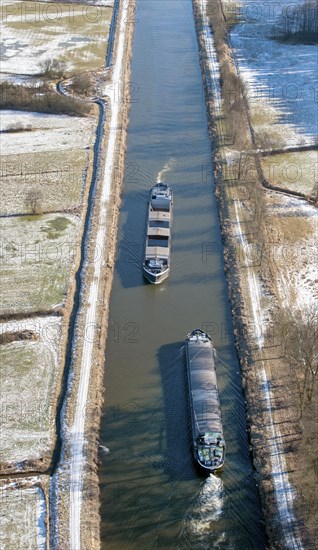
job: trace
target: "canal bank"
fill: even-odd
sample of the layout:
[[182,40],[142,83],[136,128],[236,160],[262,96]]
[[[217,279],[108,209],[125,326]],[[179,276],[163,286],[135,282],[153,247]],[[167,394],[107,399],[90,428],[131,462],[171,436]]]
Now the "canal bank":
[[133,17],[135,4],[134,0],[130,0],[126,4],[116,3],[117,18],[113,20],[112,64],[108,69],[108,79],[102,73],[99,84],[99,97],[93,100],[102,104],[107,114],[98,127],[94,165],[94,188],[88,199],[88,214],[82,250],[81,271],[78,276],[80,289],[77,299],[70,353],[70,367],[67,382],[67,389],[61,413],[61,446],[58,464],[54,467],[50,490],[50,544],[52,548],[64,548],[77,550],[81,548],[100,548],[99,531],[99,491],[97,471],[99,428],[102,400],[101,392],[108,316],[109,296],[112,282],[117,231],[117,222],[123,178],[123,165],[126,143],[126,131],[129,114],[130,63],[134,24]]
[[[173,0],[169,3],[152,0],[140,0],[137,4],[131,78],[134,89],[130,111],[123,195],[119,220],[117,255],[111,296],[105,374],[105,394],[100,436],[101,449],[100,460],[101,530],[102,548],[118,550],[148,548],[203,548],[212,547],[245,549],[266,548],[266,539],[258,490],[250,455],[244,401],[224,272],[222,244],[211,161],[211,149],[191,1]],[[222,475],[201,478],[194,467],[191,447],[184,350],[184,337],[196,326],[210,332],[219,355],[218,378],[227,449],[226,463]],[[169,279],[158,287],[145,283],[142,274],[143,247],[149,189],[161,178],[172,186],[174,194],[174,221],[172,235],[172,267]]]
[[[205,0],[193,0],[202,71],[204,79],[210,135],[213,146],[214,172],[224,246],[225,266],[236,335],[236,343],[240,360],[246,397],[254,464],[258,474],[267,530],[272,548],[280,547],[297,549],[313,547],[306,529],[303,512],[299,505],[299,495],[293,483],[297,471],[296,452],[301,436],[301,429],[295,405],[291,398],[293,388],[288,377],[288,366],[280,349],[280,328],[277,323],[279,302],[275,285],[278,270],[276,254],[281,255],[282,243],[280,236],[273,242],[273,232],[265,227],[271,212],[273,228],[279,221],[272,210],[280,201],[282,212],[288,203],[285,197],[263,189],[263,177],[253,138],[253,129],[250,124],[248,107],[227,35],[227,23],[224,17],[222,2],[211,4]],[[235,102],[236,125],[240,130],[229,135],[229,118]],[[306,204],[299,200],[297,216],[306,215]],[[289,262],[286,267],[292,272],[296,266]],[[282,380],[285,389],[282,393]]]

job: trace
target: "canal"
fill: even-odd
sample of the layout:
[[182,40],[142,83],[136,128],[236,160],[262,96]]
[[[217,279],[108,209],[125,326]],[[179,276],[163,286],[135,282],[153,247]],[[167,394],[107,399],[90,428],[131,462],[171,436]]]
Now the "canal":
[[[111,298],[105,374],[105,398],[101,429],[101,452],[100,468],[102,548],[110,550],[193,549],[265,549],[266,541],[259,497],[249,452],[244,403],[223,266],[220,230],[214,188],[209,137],[191,0],[137,0],[137,6],[131,77],[132,91],[124,186],[120,217],[116,266]],[[227,452],[224,470],[220,475],[205,477],[199,475],[192,460],[184,349],[184,340],[187,333],[198,326],[211,333],[219,358],[217,368]],[[172,240],[172,269],[169,279],[159,286],[146,284],[141,271],[149,189],[160,179],[170,184],[174,193],[174,216]]]

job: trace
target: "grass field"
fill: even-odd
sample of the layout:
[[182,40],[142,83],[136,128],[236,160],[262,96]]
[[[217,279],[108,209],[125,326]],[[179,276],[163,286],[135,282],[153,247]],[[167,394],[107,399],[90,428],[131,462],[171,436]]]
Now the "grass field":
[[318,182],[317,178],[318,166],[318,162],[317,151],[307,151],[286,153],[262,158],[262,167],[265,178],[272,184],[277,185],[283,188],[303,193],[309,196],[317,197],[318,191]]
[[28,331],[29,339],[21,340],[16,340],[0,346],[1,378],[1,423],[2,427],[0,435],[0,465],[11,463],[18,465],[27,460],[36,460],[51,453],[55,427],[55,398],[57,390],[57,381],[62,363],[61,350],[62,317],[51,317],[27,319],[4,323],[0,323],[0,334],[4,337],[9,333],[21,338],[21,331]]
[[27,213],[32,213],[32,208],[28,196],[33,189],[41,194],[40,207],[43,212],[57,211],[78,207],[81,205],[90,145],[92,141],[94,122],[88,118],[69,117],[65,115],[46,115],[37,113],[16,111],[3,111],[1,115],[1,130],[6,132],[3,138],[0,173],[2,193],[0,215]]
[[60,307],[64,304],[70,280],[72,265],[75,253],[80,222],[78,217],[69,215],[53,214],[38,216],[9,217],[0,219],[1,241],[0,260],[2,267],[1,314],[47,311]]
[[[302,350],[296,360],[283,341],[289,322],[301,321],[299,334],[304,334],[308,317],[318,298],[317,246],[318,230],[317,208],[306,201],[262,188],[255,162],[247,153],[246,137],[241,130],[242,142],[219,149],[223,179],[219,192],[226,222],[225,234],[230,233],[230,251],[235,237],[233,252],[238,266],[239,286],[233,276],[232,264],[229,270],[234,304],[241,313],[237,326],[239,334],[245,324],[244,344],[240,350],[248,405],[255,464],[258,474],[265,477],[261,483],[266,523],[271,547],[289,547],[288,535],[292,534],[296,545],[313,548],[317,539],[316,504],[317,468],[313,458],[317,455],[317,438],[316,391],[312,399],[306,389],[307,402],[300,421],[301,393],[299,382],[305,379],[304,365],[313,359],[311,367],[313,372],[315,368],[314,346],[309,343],[305,352],[301,336],[296,342]],[[257,149],[272,150],[315,143],[313,136],[317,120],[313,115],[315,109],[306,91],[315,73],[316,56],[306,46],[306,56],[301,54],[298,45],[293,54],[289,48],[280,56],[273,42],[271,48],[263,47],[268,38],[263,20],[251,17],[248,25],[234,27],[238,41],[233,40],[248,110],[239,108],[239,93],[233,98],[234,113],[239,112],[234,128],[244,129],[248,112]],[[272,184],[290,190],[317,197],[317,152],[306,151],[264,156],[261,163],[265,178]],[[231,54],[219,31],[222,21],[215,19],[217,1],[209,0],[214,28],[219,63],[223,68],[222,91],[233,90],[230,64],[225,61]],[[265,397],[267,401],[264,416],[260,415],[259,404]],[[225,118],[231,114],[226,97],[223,93]],[[291,486],[297,496],[292,506],[288,498]],[[276,529],[279,522],[287,527],[288,536],[284,538],[284,529]],[[290,84],[298,97],[278,93],[291,91]],[[267,10],[259,10],[268,23]],[[275,445],[265,447],[268,440],[275,441]],[[243,4],[250,6],[258,4],[252,0]],[[246,355],[245,341],[251,349]],[[287,502],[289,509],[283,512]],[[266,87],[266,79],[271,86]],[[315,97],[311,90],[311,100]]]
[[270,264],[276,286],[275,294],[280,304],[290,309],[307,307],[318,302],[318,272],[316,258],[317,258],[318,220],[317,209],[313,206],[304,203],[296,198],[273,195],[267,196],[268,222],[271,244]]
[[87,70],[94,70],[104,65],[108,40],[108,35],[112,13],[112,7],[89,6],[82,4],[61,3],[55,4],[47,4],[39,2],[8,0],[2,6],[2,27],[3,55],[1,67],[1,71],[13,74],[39,74],[42,70],[42,63],[47,59],[55,59],[66,66],[66,73],[73,74]]
[[[1,191],[0,222],[0,261],[2,272],[0,297],[2,321],[0,325],[0,423],[0,472],[4,474],[24,474],[29,471],[46,471],[50,464],[55,443],[57,399],[64,365],[63,325],[68,316],[49,314],[64,305],[73,280],[76,250],[80,240],[84,209],[83,195],[90,182],[91,164],[97,121],[95,110],[79,99],[62,97],[54,91],[57,75],[69,77],[104,67],[112,12],[112,0],[101,0],[101,6],[94,5],[95,1],[75,4],[5,0],[1,6],[0,14],[2,27],[2,58],[0,79],[2,83],[2,104],[13,110],[1,111],[2,146],[0,164]],[[48,514],[45,497],[41,484],[45,476],[0,480],[0,548],[44,549],[48,547]],[[48,60],[54,61],[58,71],[49,70]],[[42,112],[64,112],[68,115],[46,114]],[[10,105],[10,89],[15,101]],[[74,109],[75,100],[82,108]],[[48,315],[37,316],[39,311]],[[13,85],[8,89],[7,80]]]
[[46,543],[47,529],[46,525],[47,517],[46,503],[43,491],[38,482],[39,478],[27,478],[23,480],[0,481],[0,499],[2,510],[6,512],[0,515],[0,549],[43,550],[47,547]]
[[[309,144],[312,140],[304,135],[293,125],[286,122],[282,122],[282,118],[283,114],[278,105],[271,105],[269,101],[263,98],[254,98],[247,82],[244,80],[246,88],[251,124],[253,128],[255,140],[257,147],[265,149],[304,145],[307,141]],[[243,78],[245,76],[243,72]]]

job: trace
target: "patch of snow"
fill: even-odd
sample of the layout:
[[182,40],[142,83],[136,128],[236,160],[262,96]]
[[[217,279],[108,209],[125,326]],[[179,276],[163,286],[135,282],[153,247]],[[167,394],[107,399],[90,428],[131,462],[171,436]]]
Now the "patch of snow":
[[1,548],[12,548],[30,550],[46,550],[47,526],[46,528],[47,513],[45,496],[42,488],[40,485],[42,479],[38,476],[21,478],[9,482],[3,481],[0,482],[0,496],[2,507],[2,512],[0,518],[0,544]]
[[[13,127],[20,128],[21,131],[10,132],[5,134],[1,141],[1,156],[23,153],[34,153],[46,151],[57,151],[61,150],[88,147],[91,141],[91,132],[93,121],[82,117],[70,117],[66,115],[47,114],[12,110],[2,110],[0,120],[0,130],[3,132]],[[31,131],[23,131],[24,128],[31,129]]]
[[38,487],[37,490],[39,494],[39,498],[37,500],[37,514],[38,520],[37,529],[38,549],[42,548],[46,549],[46,538],[47,532],[46,525],[47,513],[46,504],[43,493],[42,489]]
[[213,91],[214,111],[216,117],[222,115],[222,104],[220,80],[220,74],[219,65],[217,58],[212,31],[209,23],[209,19],[207,15],[207,0],[201,0],[200,9],[201,7],[202,26],[204,43],[205,45],[206,59],[208,66],[208,73],[206,74],[207,82],[207,86]]
[[307,220],[312,230],[311,235],[301,238],[295,243],[281,245],[284,261],[280,263],[280,272],[277,281],[278,289],[284,306],[289,308],[293,306],[297,309],[306,309],[314,303],[318,303],[318,253],[317,249],[318,235],[318,212],[316,207],[298,199],[280,196],[279,205],[279,216],[300,217]]
[[[53,55],[55,59],[66,63],[68,70],[74,69],[78,65],[82,65],[83,57],[87,51],[83,52],[83,47],[89,43],[92,47],[91,55],[98,64],[100,60],[100,53],[95,53],[101,42],[107,44],[107,33],[101,33],[98,26],[101,20],[104,8],[112,5],[107,0],[104,4],[56,3],[31,2],[27,3],[19,0],[11,0],[4,3],[2,7],[2,49],[1,70],[10,74],[24,74],[35,75],[42,71],[41,64]],[[96,25],[97,32],[93,30]]]
[[[258,374],[266,403],[269,421],[269,428],[271,435],[271,439],[274,443],[271,448],[271,472],[279,517],[280,525],[284,539],[284,544],[290,549],[301,550],[303,547],[301,542],[300,535],[297,530],[293,509],[293,498],[294,494],[289,482],[288,476],[282,451],[283,443],[279,430],[273,423],[270,396],[269,384],[264,366],[259,369]],[[262,295],[260,282],[253,267],[249,265],[250,246],[246,240],[242,230],[240,220],[241,218],[239,210],[242,206],[239,201],[235,201],[236,227],[236,237],[246,257],[245,266],[245,270],[249,293],[255,333],[257,345],[261,352],[264,342],[264,336],[266,328],[266,322],[264,309],[261,301]],[[216,62],[215,66],[210,69],[211,88],[216,92],[216,113],[218,115],[220,107],[218,103],[220,99],[218,85],[219,87],[219,78],[215,76]],[[214,41],[212,34],[207,32],[203,32],[205,47],[212,64],[215,59],[214,55],[210,56],[211,46]],[[201,0],[200,6],[202,18],[205,24],[204,16],[206,15],[206,0]],[[276,60],[274,56],[273,60],[274,64]],[[269,51],[263,48],[263,51]]]
[[65,302],[68,287],[73,275],[73,263],[77,248],[78,233],[81,221],[77,215],[64,214],[45,214],[41,216],[26,216],[0,217],[1,240],[0,245],[0,257],[2,268],[3,289],[1,293],[1,308],[2,314],[31,311],[50,310],[58,302],[61,307]]
[[317,112],[316,98],[317,78],[317,45],[292,44],[280,42],[271,38],[278,21],[282,14],[292,6],[302,5],[303,0],[295,0],[291,5],[290,0],[282,0],[278,3],[271,0],[265,3],[261,3],[256,0],[240,0],[243,22],[234,26],[230,33],[231,43],[235,51],[240,73],[248,87],[249,93],[249,102],[256,102],[255,109],[261,99],[270,106],[279,107],[280,122],[288,130],[293,129],[306,136],[306,141],[311,141],[317,133],[318,127],[318,118],[312,114]]
[[[267,427],[270,432],[270,440],[272,443],[270,449],[271,472],[280,523],[280,527],[285,541],[286,547],[292,550],[302,550],[303,548],[297,526],[293,510],[293,500],[295,496],[295,492],[289,482],[287,470],[283,452],[282,453],[283,441],[278,428],[273,422],[271,406],[270,387],[265,368],[258,369],[258,374],[266,404],[266,408],[269,420]],[[266,328],[264,321],[264,311],[261,305],[261,294],[260,285],[255,273],[255,270],[247,265],[247,277],[251,308],[253,315],[257,344],[260,351],[264,344],[264,336]],[[235,206],[237,229],[237,235],[242,245],[243,250],[248,250],[248,245],[242,232],[240,221],[239,206],[239,202],[235,200]]]
[[[92,336],[88,339],[84,339],[83,344],[79,386],[76,401],[76,406],[74,422],[68,431],[70,443],[70,514],[69,519],[70,541],[70,550],[78,550],[81,546],[81,517],[84,462],[84,449],[85,441],[84,437],[87,400],[94,345],[96,326],[95,322],[98,303],[98,295],[103,261],[98,252],[104,249],[107,236],[106,232],[108,205],[114,168],[114,163],[118,133],[118,123],[121,106],[121,97],[122,93],[121,86],[119,86],[117,100],[113,100],[113,93],[110,98],[111,110],[111,117],[109,125],[109,135],[107,147],[99,212],[98,229],[95,244],[96,252],[94,257],[99,259],[94,263],[94,275],[90,284],[87,310],[85,323],[86,327],[93,327]],[[126,32],[126,11],[122,8],[117,28],[118,36],[118,43],[115,62],[113,68],[112,83],[122,82],[122,62],[125,48]]]
[[267,427],[270,433],[271,457],[271,476],[273,483],[277,504],[280,527],[283,533],[285,546],[289,550],[303,550],[303,546],[301,542],[301,534],[296,521],[293,510],[293,502],[296,495],[295,491],[289,482],[287,469],[285,459],[282,450],[282,439],[279,431],[275,425],[272,417],[270,384],[268,380],[265,368],[261,368],[258,374],[260,379],[265,400],[269,423]]
[[[285,147],[296,146],[308,144],[312,144],[316,142],[316,136],[312,134],[301,133],[301,128],[294,123],[288,121],[287,115],[291,113],[282,102],[276,98],[269,98],[269,93],[264,84],[257,84],[258,73],[246,67],[242,60],[238,62],[239,74],[242,78],[244,82],[246,95],[248,100],[252,126],[258,135],[262,130],[271,135],[275,134],[274,138],[273,145],[280,148]],[[266,113],[266,119],[261,125],[257,120],[261,111]],[[278,137],[279,142],[275,143]]]
[[[63,0],[63,2],[73,4],[79,4],[96,6],[105,7],[113,7],[114,3],[114,0]],[[41,0],[41,2],[47,3],[51,3],[57,0]]]
[[30,85],[33,87],[39,87],[43,85],[44,83],[43,79],[40,77],[25,75],[13,75],[8,73],[2,72],[0,74],[0,82],[7,82],[12,83],[16,85]]
[[[1,423],[0,441],[1,461],[15,463],[15,470],[22,469],[23,461],[40,457],[50,449],[53,437],[55,412],[52,406],[53,397],[56,392],[56,383],[59,370],[60,354],[59,349],[61,344],[62,324],[61,318],[53,316],[46,317],[27,318],[0,323],[0,334],[24,331],[31,331],[37,336],[38,340],[24,340],[12,342],[1,346],[1,373],[2,389],[0,397]],[[8,355],[11,359],[9,373],[7,362]],[[31,362],[31,364],[20,364],[23,360]]]
[[239,201],[235,201],[236,227],[237,228],[236,235],[246,260],[245,264],[248,283],[248,288],[250,296],[250,302],[253,313],[253,320],[254,318],[253,326],[255,333],[257,344],[260,350],[264,344],[264,337],[266,329],[266,324],[264,318],[264,312],[261,306],[261,302],[260,283],[255,272],[255,269],[248,264],[250,264],[249,259],[252,255],[250,250],[251,246],[245,239],[240,222],[240,215],[238,209],[242,207],[241,203]]

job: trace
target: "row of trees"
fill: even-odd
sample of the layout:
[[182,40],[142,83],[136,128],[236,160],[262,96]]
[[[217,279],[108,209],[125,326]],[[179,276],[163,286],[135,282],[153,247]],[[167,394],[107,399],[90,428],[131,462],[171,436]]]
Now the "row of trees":
[[318,39],[318,4],[317,0],[305,0],[302,5],[294,5],[296,4],[287,5],[285,9],[284,8],[273,33],[275,38],[278,38],[282,40],[291,40],[296,42],[309,43],[317,43]]
[[20,85],[10,82],[5,81],[0,83],[0,108],[5,109],[20,109],[24,110],[55,114],[65,114],[77,116],[88,116],[91,110],[91,106],[86,102],[80,100],[75,97],[66,97],[56,93],[49,85],[43,84],[39,86],[27,85]]
[[305,406],[311,404],[315,395],[318,373],[318,309],[316,304],[310,306],[300,309],[283,309],[278,312],[276,319],[276,325],[283,356],[285,357],[289,370],[290,378],[295,384],[296,392],[295,397],[301,418],[302,417]]

